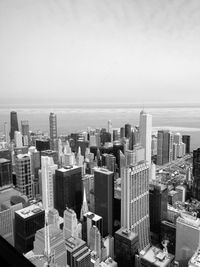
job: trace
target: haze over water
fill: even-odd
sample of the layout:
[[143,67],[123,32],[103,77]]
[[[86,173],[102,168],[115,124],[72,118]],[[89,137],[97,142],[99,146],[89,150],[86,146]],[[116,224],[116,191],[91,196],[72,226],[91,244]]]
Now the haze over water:
[[69,133],[87,129],[87,127],[96,128],[107,128],[107,121],[110,119],[114,128],[122,127],[125,123],[129,123],[133,126],[139,124],[139,114],[142,108],[153,116],[153,126],[155,131],[160,128],[170,129],[174,132],[180,132],[183,134],[187,134],[191,135],[191,149],[195,149],[200,146],[200,105],[196,104],[184,105],[171,105],[163,104],[165,105],[145,104],[147,105],[136,104],[98,103],[99,104],[92,103],[88,104],[84,103],[80,104],[68,104],[66,105],[62,104],[36,105],[26,106],[25,104],[21,105],[1,105],[0,110],[0,132],[3,132],[3,124],[6,120],[10,125],[10,111],[13,110],[17,111],[19,127],[20,127],[21,120],[28,120],[30,125],[30,130],[35,131],[39,130],[49,133],[49,113],[54,112],[57,116],[58,134],[69,134]]

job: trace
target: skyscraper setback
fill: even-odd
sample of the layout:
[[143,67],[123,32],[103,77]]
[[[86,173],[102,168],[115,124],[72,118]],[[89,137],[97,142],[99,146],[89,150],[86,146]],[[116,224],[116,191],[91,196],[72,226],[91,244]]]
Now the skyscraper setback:
[[10,132],[10,136],[11,142],[14,138],[14,133],[15,131],[19,131],[18,125],[17,112],[13,111],[11,111],[10,116],[10,125],[11,127]]

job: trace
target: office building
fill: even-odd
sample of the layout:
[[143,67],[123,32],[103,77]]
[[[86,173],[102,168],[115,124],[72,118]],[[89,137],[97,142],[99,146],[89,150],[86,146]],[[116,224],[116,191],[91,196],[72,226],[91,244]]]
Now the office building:
[[41,156],[47,156],[53,158],[54,163],[57,164],[58,164],[58,152],[56,151],[48,150],[44,150],[42,151],[41,152]]
[[49,116],[49,120],[50,134],[50,149],[53,150],[57,150],[56,146],[57,132],[57,118],[55,114],[51,112]]
[[21,123],[21,131],[23,139],[23,144],[24,146],[28,146],[30,143],[30,137],[29,126],[29,122],[26,120],[22,120]]
[[23,145],[22,136],[21,132],[17,131],[15,131],[14,134],[15,145],[17,148],[21,148]]
[[89,247],[91,251],[91,254],[92,252],[95,256],[95,260],[97,258],[99,258],[101,262],[102,257],[101,254],[101,235],[98,228],[94,225],[93,226],[92,225],[90,229],[89,242]]
[[125,138],[125,129],[126,128],[122,127],[120,129],[120,138],[122,138],[120,139]]
[[170,131],[166,130],[160,130],[158,131],[157,142],[157,164],[159,165],[163,165],[173,160],[173,135]]
[[10,139],[11,141],[14,140],[14,133],[15,131],[19,131],[18,125],[17,112],[13,111],[11,111],[10,116],[10,128],[11,126],[10,131]]
[[76,238],[80,237],[80,233],[79,232],[80,226],[77,219],[77,216],[74,210],[70,209],[67,206],[64,212],[63,217],[64,222],[63,229],[64,238],[67,239],[71,237],[75,237]]
[[122,228],[115,232],[115,252],[116,260],[118,264],[119,267],[124,267],[122,266],[130,267],[134,267],[135,265],[135,255],[138,251],[139,243],[138,236],[139,235],[131,231],[127,231],[126,229]]
[[56,169],[55,176],[55,208],[59,211],[59,215],[62,216],[66,206],[72,209],[76,212],[78,220],[80,218],[80,214],[82,202],[82,181],[81,168],[76,166],[70,166],[68,167],[64,167],[57,170]]
[[122,173],[121,182],[121,227],[129,231],[133,231],[138,234],[139,238],[139,251],[149,247],[149,236],[150,232],[149,225],[149,165],[144,162],[141,162],[134,166],[124,168]]
[[5,187],[10,186],[11,186],[13,182],[12,181],[12,172],[11,161],[7,159],[1,158],[0,159],[0,190]]
[[9,134],[8,123],[6,122],[4,122],[4,133],[5,141],[8,145],[9,144],[10,138],[9,139]]
[[37,151],[41,151],[39,152],[46,150],[50,150],[50,141],[48,140],[43,139],[45,140],[36,140],[36,147]]
[[[95,213],[103,217],[103,237],[104,237],[109,234],[112,235],[113,233],[113,211],[114,191],[114,173],[106,169],[100,168],[96,168],[94,172],[94,188],[95,208]],[[101,193],[104,192],[103,194]]]
[[131,136],[131,125],[129,124],[125,124],[125,136],[126,138],[130,138]]
[[186,146],[185,152],[188,154],[190,153],[190,136],[188,135],[182,135],[182,141]]
[[145,162],[146,160],[148,164],[151,164],[151,151],[152,133],[152,115],[145,113],[147,112],[141,111],[140,113],[139,130],[140,138],[140,142],[141,146],[145,149]]
[[82,234],[83,240],[87,242],[88,246],[89,245],[90,235],[90,230],[92,226],[96,226],[98,229],[102,237],[103,231],[103,221],[102,217],[89,211],[88,213],[84,214],[83,218],[82,227]]
[[151,236],[151,240],[154,244],[159,243],[161,221],[167,219],[167,209],[168,193],[167,186],[166,186],[162,184],[155,184],[151,183],[149,189],[149,197],[150,225]]
[[41,159],[41,169],[42,187],[42,200],[43,206],[45,210],[47,209],[49,210],[54,208],[54,184],[53,180],[55,175],[55,170],[59,167],[53,162],[53,158],[46,156],[42,156]]
[[199,149],[193,151],[193,184],[192,191],[193,197],[197,199],[198,200],[200,200],[200,148],[197,148]]
[[16,185],[19,190],[22,194],[24,194],[29,198],[33,197],[33,182],[31,170],[31,164],[29,155],[25,154],[19,154],[16,159]]
[[38,206],[34,204],[32,205],[17,211],[15,211],[15,248],[21,253],[25,253],[33,249],[33,243],[35,236],[36,231],[44,227],[44,210]]
[[71,237],[65,241],[66,248],[67,252],[67,262],[68,266],[73,267],[86,267],[90,266],[90,262],[91,258],[90,251],[84,241],[78,238]]
[[176,220],[174,223],[166,220],[162,220],[164,221],[161,221],[160,237],[160,241],[165,240],[169,240],[168,247],[167,245],[169,253],[175,255],[176,239]]
[[180,217],[178,219],[177,217],[176,226],[176,251],[175,260],[178,261],[180,266],[184,267],[188,266],[188,262],[193,255],[197,249],[200,243],[200,219],[192,216],[191,215],[182,213]]
[[[49,236],[50,250],[51,260],[54,265],[55,263],[55,266],[60,267],[67,266],[67,254],[65,246],[65,242],[63,236],[62,230],[56,228],[52,225],[50,225],[49,228]],[[33,251],[35,255],[43,255],[45,250],[45,228],[42,228],[37,231],[35,235],[35,238]],[[40,265],[36,265],[37,267],[42,266]]]

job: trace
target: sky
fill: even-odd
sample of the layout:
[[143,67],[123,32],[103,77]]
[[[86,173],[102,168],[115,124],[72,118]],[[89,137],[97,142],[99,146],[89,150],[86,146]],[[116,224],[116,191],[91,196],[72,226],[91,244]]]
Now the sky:
[[83,102],[119,102],[123,103],[146,102],[155,102],[159,103],[166,102],[200,102],[200,0],[194,0],[45,0],[0,0],[0,104],[15,103],[43,103],[56,102],[60,103]]

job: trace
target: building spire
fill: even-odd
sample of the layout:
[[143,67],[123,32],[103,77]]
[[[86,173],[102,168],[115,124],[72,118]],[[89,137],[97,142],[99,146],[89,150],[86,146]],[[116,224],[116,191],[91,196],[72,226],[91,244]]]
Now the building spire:
[[88,212],[89,210],[87,202],[86,195],[85,186],[83,189],[83,201],[81,209],[80,219],[82,222],[84,214]]

